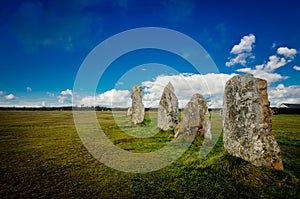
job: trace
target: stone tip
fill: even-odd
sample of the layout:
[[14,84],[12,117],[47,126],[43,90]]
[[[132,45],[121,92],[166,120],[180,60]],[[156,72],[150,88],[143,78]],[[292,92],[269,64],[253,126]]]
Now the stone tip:
[[140,88],[141,88],[141,86],[135,85],[131,87],[133,88],[131,89]]
[[203,98],[204,100],[204,98],[201,94],[197,93],[196,93],[192,96],[193,100],[195,98]]
[[168,82],[167,86],[165,87],[168,89],[172,91],[174,91],[174,88],[171,82]]
[[241,75],[236,75],[231,78],[230,80],[243,79],[249,79],[247,78],[253,79],[254,77],[254,75],[252,74],[239,74]]

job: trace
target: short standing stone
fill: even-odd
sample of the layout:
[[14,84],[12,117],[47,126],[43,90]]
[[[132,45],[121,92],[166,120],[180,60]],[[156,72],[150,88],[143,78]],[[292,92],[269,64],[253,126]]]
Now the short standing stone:
[[163,130],[173,130],[177,124],[178,122],[178,99],[175,94],[174,92],[174,88],[170,82],[169,82],[167,86],[164,88],[159,105],[158,112],[158,127],[162,129]]
[[145,113],[145,109],[143,104],[142,101],[142,87],[140,86],[133,86],[132,89],[131,97],[132,101],[131,114],[132,123],[135,124],[143,122]]
[[184,109],[182,118],[179,124],[179,128],[177,130],[176,128],[175,137],[179,136],[181,134],[189,135],[193,135],[200,134],[207,138],[212,139],[212,136],[210,131],[210,127],[209,112],[206,103],[206,101],[201,94],[195,93],[188,103]]
[[231,154],[250,162],[256,166],[260,166],[264,165],[276,169],[283,169],[282,161],[280,157],[280,149],[272,132],[272,121],[267,92],[267,81],[253,77],[253,75],[248,74],[246,75],[238,75],[229,80],[226,84],[224,95],[223,108],[223,133],[224,131],[223,140],[225,149]]

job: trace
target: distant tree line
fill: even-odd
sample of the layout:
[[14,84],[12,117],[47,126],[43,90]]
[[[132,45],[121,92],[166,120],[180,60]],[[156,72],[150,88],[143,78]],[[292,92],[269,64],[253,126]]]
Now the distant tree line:
[[72,110],[73,107],[72,106],[68,106],[66,107],[0,107],[0,110],[21,110],[36,111],[40,110],[43,111],[58,110],[62,111],[63,110]]
[[300,112],[300,108],[270,108],[273,110],[273,114],[275,115],[280,114],[298,114],[299,116]]
[[[127,108],[110,108],[102,106],[98,106],[92,107],[94,106],[88,107],[81,107],[66,106],[62,107],[0,107],[0,110],[19,110],[38,111],[36,110],[45,111],[54,111],[52,110],[61,111],[68,111],[72,110],[85,111],[91,111],[95,110],[96,111],[126,111],[129,109]],[[271,107],[272,110],[274,115],[281,114],[296,114],[300,115],[300,108],[281,108]],[[145,108],[145,111],[156,111],[159,109],[157,108]],[[222,109],[223,108],[219,108],[213,109],[209,108],[209,111],[221,111]],[[179,111],[182,111],[182,109],[179,109]]]

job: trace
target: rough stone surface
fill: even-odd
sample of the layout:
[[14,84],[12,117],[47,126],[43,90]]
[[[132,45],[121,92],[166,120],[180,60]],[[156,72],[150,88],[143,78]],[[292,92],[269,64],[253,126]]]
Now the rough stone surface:
[[174,88],[170,82],[169,82],[167,86],[164,88],[159,105],[158,112],[158,127],[162,129],[163,130],[173,130],[177,124],[178,122],[178,99],[175,94],[174,92]]
[[224,95],[223,108],[223,133],[224,131],[223,140],[225,149],[231,154],[250,162],[256,166],[260,166],[264,165],[271,168],[283,170],[282,161],[280,157],[280,149],[272,132],[272,114],[269,105],[267,90],[267,81],[261,79],[255,78],[251,75],[247,74],[248,75],[238,75],[229,80],[226,84]]
[[143,122],[145,114],[145,110],[144,106],[142,102],[142,87],[140,86],[133,86],[132,88],[131,97],[132,101],[131,114],[131,119],[133,124],[135,125],[135,124]]
[[181,134],[193,135],[197,134],[204,135],[204,137],[211,139],[212,137],[210,129],[211,125],[210,126],[209,113],[206,103],[206,101],[201,94],[195,93],[192,97],[186,106],[183,111],[183,115],[178,127],[176,127],[175,132],[175,137],[177,137]]

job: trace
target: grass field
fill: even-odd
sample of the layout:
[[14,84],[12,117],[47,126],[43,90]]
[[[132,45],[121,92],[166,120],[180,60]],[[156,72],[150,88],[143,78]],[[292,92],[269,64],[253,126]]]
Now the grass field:
[[[226,153],[222,146],[222,134],[211,152],[203,159],[199,159],[199,150],[204,139],[198,136],[185,154],[172,164],[160,170],[148,173],[138,174],[121,172],[108,167],[93,158],[83,145],[76,131],[71,111],[0,111],[0,170],[1,174],[0,193],[0,198],[217,198],[221,197],[254,198],[260,197],[265,198],[300,198],[300,115],[273,115],[273,131],[280,146],[285,170],[277,171],[262,167],[256,167],[238,158],[233,157]],[[119,126],[125,127],[130,124],[125,122],[121,125],[113,119],[111,112],[98,112],[97,116],[102,128],[110,140],[119,147],[128,151],[139,153],[154,151],[168,144],[173,138],[172,132],[158,132],[154,137],[144,138],[138,138],[125,134]],[[221,116],[214,114],[212,118],[213,127],[211,132],[215,135],[219,135],[221,130]],[[155,115],[151,115],[141,126],[148,126],[155,125]],[[125,117],[125,113],[121,112],[115,117]]]

